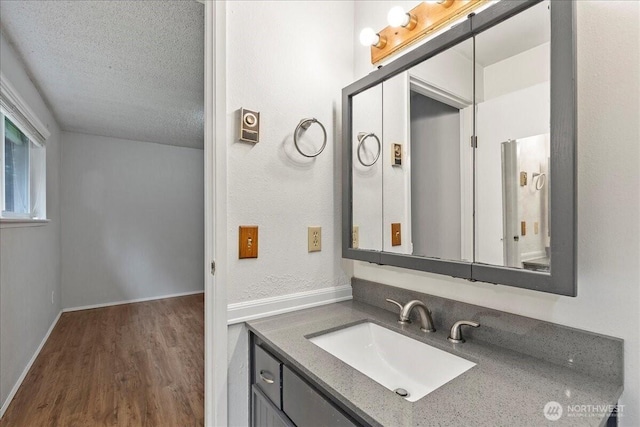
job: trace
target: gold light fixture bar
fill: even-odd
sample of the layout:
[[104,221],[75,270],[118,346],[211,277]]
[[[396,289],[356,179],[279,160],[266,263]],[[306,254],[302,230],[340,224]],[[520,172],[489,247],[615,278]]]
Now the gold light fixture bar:
[[372,64],[377,64],[389,56],[429,35],[455,20],[470,13],[481,6],[489,0],[445,0],[440,3],[430,2],[422,2],[408,13],[417,21],[415,27],[410,30],[406,27],[386,27],[378,33],[380,36],[380,40],[386,40],[382,47],[371,46],[371,60]]

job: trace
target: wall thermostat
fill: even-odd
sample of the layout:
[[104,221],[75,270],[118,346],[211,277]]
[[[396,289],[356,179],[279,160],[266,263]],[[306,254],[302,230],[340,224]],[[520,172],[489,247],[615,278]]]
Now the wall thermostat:
[[239,140],[254,143],[259,143],[260,115],[261,113],[242,108],[240,112],[241,123],[240,124],[240,131]]

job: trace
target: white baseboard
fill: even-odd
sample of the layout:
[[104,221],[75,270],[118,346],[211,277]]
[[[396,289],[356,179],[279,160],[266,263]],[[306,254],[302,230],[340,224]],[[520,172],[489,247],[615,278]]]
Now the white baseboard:
[[269,316],[286,313],[298,310],[352,299],[352,289],[350,285],[315,290],[245,302],[229,304],[227,309],[228,319],[228,325],[234,324]]
[[52,323],[50,327],[36,350],[34,354],[28,363],[7,397],[0,408],[0,419],[1,419],[14,397],[25,378],[49,337],[52,331],[56,325],[60,318],[62,311],[60,311]]
[[82,306],[66,308],[62,308],[62,312],[69,312],[85,310],[127,304],[150,301],[155,300],[171,298],[191,295],[200,294],[204,293],[204,289],[200,291],[194,291],[179,293],[150,297],[134,299],[122,301],[104,303]]

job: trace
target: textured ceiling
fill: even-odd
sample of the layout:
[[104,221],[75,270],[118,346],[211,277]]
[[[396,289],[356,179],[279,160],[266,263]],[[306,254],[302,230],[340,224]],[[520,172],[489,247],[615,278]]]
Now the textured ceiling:
[[127,139],[198,148],[203,148],[203,129],[204,5],[193,0],[175,1],[16,1],[0,0],[0,25],[4,34],[22,57],[35,83],[50,106],[63,130]]

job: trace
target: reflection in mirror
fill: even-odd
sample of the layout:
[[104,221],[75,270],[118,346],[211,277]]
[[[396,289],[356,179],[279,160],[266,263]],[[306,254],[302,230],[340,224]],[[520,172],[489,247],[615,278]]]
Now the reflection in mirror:
[[[383,98],[384,136],[383,163],[384,251],[451,260],[472,261],[472,199],[472,150],[469,143],[473,128],[473,41],[467,40],[439,54],[384,82]],[[396,154],[399,149],[401,153],[399,165]],[[399,227],[401,240],[395,238]]]
[[410,139],[408,135],[408,91],[407,72],[398,75],[388,80],[383,83],[383,159],[382,163],[383,171],[383,186],[381,187],[383,195],[383,251],[391,252],[411,254],[411,234],[410,187],[411,168],[410,161]]
[[513,237],[504,239],[504,255],[505,265],[510,267],[525,268],[541,271],[549,271],[549,264],[545,249],[550,246],[548,214],[548,192],[549,134],[536,136],[503,142],[501,147],[502,155],[503,216],[504,236]]
[[476,122],[478,141],[476,152],[476,237],[475,262],[548,272],[550,268],[549,254],[550,240],[549,217],[550,111],[550,21],[549,2],[545,1],[476,36],[475,44],[477,117]]
[[352,174],[353,184],[352,209],[353,215],[351,248],[382,251],[382,164],[382,83],[356,95],[352,99]]

